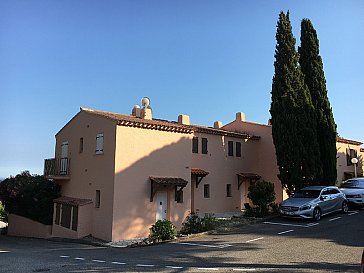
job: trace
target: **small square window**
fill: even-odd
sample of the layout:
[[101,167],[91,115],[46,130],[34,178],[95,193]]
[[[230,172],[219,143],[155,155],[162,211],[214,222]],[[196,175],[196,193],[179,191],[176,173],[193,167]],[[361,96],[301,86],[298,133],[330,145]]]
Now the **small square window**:
[[233,141],[228,141],[228,156],[233,156]]
[[227,184],[226,187],[226,196],[228,197],[232,197],[231,184]]
[[210,198],[210,185],[208,184],[204,184],[204,198]]
[[183,191],[182,189],[178,189],[178,188],[176,185],[175,192],[175,201],[178,203],[183,203]]

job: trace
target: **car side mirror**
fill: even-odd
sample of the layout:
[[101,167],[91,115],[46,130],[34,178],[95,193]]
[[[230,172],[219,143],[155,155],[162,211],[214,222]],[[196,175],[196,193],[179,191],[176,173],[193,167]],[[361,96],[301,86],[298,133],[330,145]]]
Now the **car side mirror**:
[[322,201],[326,200],[326,196],[320,196],[320,200]]

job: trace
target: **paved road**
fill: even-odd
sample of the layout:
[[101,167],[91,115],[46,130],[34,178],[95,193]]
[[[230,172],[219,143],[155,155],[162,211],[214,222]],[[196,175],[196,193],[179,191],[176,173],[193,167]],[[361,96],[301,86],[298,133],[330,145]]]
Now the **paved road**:
[[288,272],[358,272],[361,253],[364,247],[364,209],[346,214],[334,214],[323,218],[318,224],[307,221],[288,220],[276,218],[226,234],[206,235],[185,241],[138,248],[101,248],[92,246],[69,243],[62,243],[44,240],[0,236],[0,272],[152,272]]

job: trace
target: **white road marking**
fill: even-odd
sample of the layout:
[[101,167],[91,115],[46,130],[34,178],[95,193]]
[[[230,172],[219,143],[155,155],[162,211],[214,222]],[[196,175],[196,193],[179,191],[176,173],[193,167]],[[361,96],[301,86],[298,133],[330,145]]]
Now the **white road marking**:
[[250,272],[256,271],[256,269],[249,269],[237,268],[233,268],[233,271],[237,271]]
[[360,213],[357,211],[356,211],[349,213],[348,216],[350,216]]
[[52,251],[67,250],[83,250],[98,249],[103,249],[108,247],[84,247],[74,248],[70,247],[66,247],[64,248],[59,248],[49,249],[46,251]]
[[289,230],[277,233],[279,235],[285,234],[291,232],[295,231],[291,229],[292,230]]
[[84,261],[86,259],[84,258],[78,257],[73,259],[77,260],[81,260]]
[[308,223],[306,227],[310,227],[319,225],[319,223],[310,223],[309,225]]
[[283,223],[269,222],[264,222],[264,224],[278,225],[285,226],[300,227],[309,227],[313,225],[308,224],[308,225],[292,224]]
[[328,221],[334,221],[342,218],[340,217],[335,217],[337,218],[333,218]]
[[246,241],[246,243],[254,242],[255,241],[261,240],[265,237],[260,237],[258,238]]
[[213,248],[224,248],[232,246],[232,245],[227,244],[213,245],[200,244],[196,243],[181,242],[177,242],[174,244],[186,245],[195,246],[199,246]]
[[63,255],[58,257],[62,258],[69,258],[71,256],[67,256],[66,256]]
[[105,263],[105,261],[101,260],[91,260],[94,262],[101,263]]
[[138,264],[135,266],[140,267],[153,267],[156,265],[144,264]]
[[204,270],[217,271],[220,269],[218,268],[196,268],[199,270]]
[[165,266],[166,268],[177,269],[181,269],[184,267],[178,266]]
[[126,263],[122,262],[113,261],[112,264],[122,265],[126,265]]

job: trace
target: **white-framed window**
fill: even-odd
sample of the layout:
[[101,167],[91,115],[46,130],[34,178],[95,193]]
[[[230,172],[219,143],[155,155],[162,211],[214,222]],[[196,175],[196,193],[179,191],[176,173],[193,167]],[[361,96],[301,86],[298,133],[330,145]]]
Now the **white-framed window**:
[[104,141],[104,137],[103,133],[99,133],[98,135],[97,133],[96,140],[96,154],[103,154],[104,150],[103,152]]

